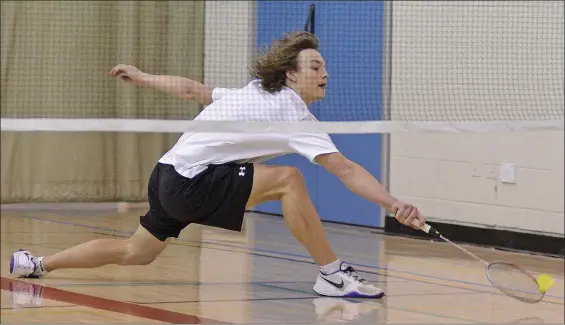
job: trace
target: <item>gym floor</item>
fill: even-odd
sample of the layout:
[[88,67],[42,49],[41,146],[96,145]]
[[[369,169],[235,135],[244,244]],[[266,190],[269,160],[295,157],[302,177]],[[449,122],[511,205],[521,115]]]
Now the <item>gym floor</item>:
[[524,303],[505,296],[490,285],[485,276],[482,265],[446,243],[386,235],[374,230],[326,223],[329,240],[342,259],[356,267],[361,275],[387,292],[386,298],[376,300],[325,298],[317,297],[312,290],[317,274],[317,268],[307,253],[289,233],[280,217],[248,213],[242,233],[194,225],[189,226],[151,265],[124,267],[114,265],[85,270],[76,269],[55,271],[42,279],[15,279],[9,275],[9,260],[13,251],[24,247],[37,256],[51,254],[76,244],[97,238],[126,238],[135,231],[144,209],[120,212],[115,207],[102,204],[46,205],[2,205],[1,224],[1,253],[2,323],[308,323],[401,323],[564,323],[564,268],[563,259],[477,247],[465,246],[486,260],[506,260],[519,264],[536,273],[550,273],[556,281],[542,302],[535,304]]

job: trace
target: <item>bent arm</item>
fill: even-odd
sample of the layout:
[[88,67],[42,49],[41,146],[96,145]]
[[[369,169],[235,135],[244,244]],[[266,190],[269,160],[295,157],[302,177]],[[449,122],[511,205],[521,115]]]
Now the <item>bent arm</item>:
[[202,83],[184,77],[167,75],[156,75],[146,74],[141,81],[141,86],[153,88],[173,96],[187,100],[194,100],[201,104],[206,105],[210,104],[212,101],[212,89]]
[[393,206],[398,200],[392,196],[380,182],[364,168],[356,163],[351,161],[338,152],[333,153],[319,155],[315,158],[316,162],[321,165],[331,173],[337,176],[348,189],[354,193],[366,199],[382,206],[388,210],[393,210]]

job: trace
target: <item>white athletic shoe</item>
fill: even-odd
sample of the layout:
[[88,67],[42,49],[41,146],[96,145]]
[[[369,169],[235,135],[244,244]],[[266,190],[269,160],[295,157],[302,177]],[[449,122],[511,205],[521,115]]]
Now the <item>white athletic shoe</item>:
[[322,296],[335,297],[366,298],[380,298],[384,296],[384,292],[380,289],[373,285],[368,283],[365,279],[360,278],[359,276],[353,268],[345,263],[340,264],[340,270],[330,274],[319,273],[317,280],[313,288],[314,292]]
[[19,251],[13,253],[10,262],[10,273],[18,277],[29,278],[39,278],[44,275],[45,271],[40,267],[40,261],[35,257],[28,251],[21,248]]

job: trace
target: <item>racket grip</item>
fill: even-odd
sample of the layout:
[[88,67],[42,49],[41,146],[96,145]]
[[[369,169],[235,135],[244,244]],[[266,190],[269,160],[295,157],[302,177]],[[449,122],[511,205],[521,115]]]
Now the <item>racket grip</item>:
[[428,224],[425,224],[421,227],[420,228],[421,230],[435,237],[439,238],[442,235],[436,229],[432,227]]

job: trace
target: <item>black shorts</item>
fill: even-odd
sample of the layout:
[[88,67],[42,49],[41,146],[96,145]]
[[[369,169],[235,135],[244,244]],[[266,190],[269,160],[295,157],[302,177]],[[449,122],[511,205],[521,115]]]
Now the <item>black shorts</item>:
[[177,173],[172,165],[157,163],[150,177],[148,188],[149,210],[146,215],[140,218],[140,224],[158,239],[164,241],[170,237],[178,238],[181,231],[191,223],[206,225],[241,232],[246,205],[250,196],[253,182],[253,164],[237,164],[209,165],[206,169],[193,178],[187,178]]

